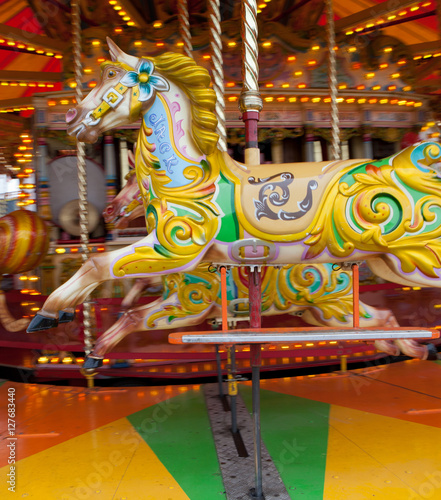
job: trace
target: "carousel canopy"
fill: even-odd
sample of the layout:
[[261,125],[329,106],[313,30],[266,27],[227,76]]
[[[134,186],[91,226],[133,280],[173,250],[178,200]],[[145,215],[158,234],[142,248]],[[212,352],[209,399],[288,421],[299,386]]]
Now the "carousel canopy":
[[[337,48],[337,73],[340,91],[401,92],[428,97],[434,110],[440,109],[441,57],[440,29],[441,3],[435,0],[419,1],[335,0],[333,5]],[[74,87],[72,56],[70,5],[69,0],[0,0],[0,147],[10,147],[21,131],[29,127],[29,118],[34,112],[33,95],[64,90]],[[260,83],[263,89],[281,96],[293,89],[327,89],[326,19],[324,0],[262,0],[258,2]],[[98,76],[99,63],[108,58],[105,37],[109,35],[125,50],[136,55],[154,55],[167,50],[182,51],[177,0],[80,0],[81,9],[84,87],[93,87]],[[220,5],[226,91],[239,93],[241,85],[241,39],[240,30],[241,2],[237,0],[221,0]],[[210,32],[206,0],[187,0],[195,60],[210,67]]]

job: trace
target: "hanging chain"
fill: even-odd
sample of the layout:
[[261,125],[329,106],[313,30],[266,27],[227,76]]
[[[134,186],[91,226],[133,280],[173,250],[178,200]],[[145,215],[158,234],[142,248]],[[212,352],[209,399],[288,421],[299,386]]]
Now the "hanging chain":
[[326,0],[327,25],[328,45],[328,72],[331,103],[331,125],[332,131],[331,156],[333,160],[341,160],[340,140],[339,119],[337,100],[337,76],[335,42],[335,32],[333,6],[332,0]]
[[243,21],[241,26],[242,48],[242,75],[243,85],[239,103],[240,108],[242,112],[253,110],[260,111],[262,108],[262,102],[259,91],[258,76],[259,71],[258,62],[258,36],[257,13],[257,7],[256,0],[242,0],[242,17]]
[[227,151],[227,146],[225,116],[224,81],[223,61],[222,50],[220,5],[219,0],[208,0],[208,9],[210,33],[210,43],[212,51],[212,63],[213,85],[216,95],[216,104],[215,111],[218,122],[216,131],[219,135],[219,139],[218,146],[221,151]]
[[188,9],[187,0],[178,0],[177,8],[178,14],[179,30],[183,45],[184,54],[189,57],[192,57],[191,32],[190,34],[189,16]]
[[[83,263],[87,260],[89,255],[87,190],[87,176],[85,156],[85,147],[84,142],[76,141],[77,151],[78,184],[79,202],[79,218],[81,237],[82,257]],[[79,0],[72,0],[71,4],[72,14],[73,47],[77,105],[81,102],[83,96],[82,87],[81,37],[81,24]],[[94,340],[91,331],[91,304],[86,300],[83,304],[83,318],[84,344],[86,355],[92,351]]]

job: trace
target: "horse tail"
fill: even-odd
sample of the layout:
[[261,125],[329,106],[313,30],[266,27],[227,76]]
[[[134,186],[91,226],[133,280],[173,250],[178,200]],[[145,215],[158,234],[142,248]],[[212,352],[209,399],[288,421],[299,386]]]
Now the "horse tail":
[[25,272],[35,268],[40,264],[46,255],[49,245],[49,232],[45,222],[36,213],[24,210],[18,210],[0,218],[0,274],[15,274]]

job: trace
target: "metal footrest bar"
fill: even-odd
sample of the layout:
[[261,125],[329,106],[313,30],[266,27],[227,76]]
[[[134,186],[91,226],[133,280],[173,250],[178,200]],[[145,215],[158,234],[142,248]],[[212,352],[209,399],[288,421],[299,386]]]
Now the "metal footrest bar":
[[361,327],[357,328],[327,329],[313,328],[292,329],[288,328],[273,329],[269,328],[262,328],[258,330],[246,329],[231,330],[225,333],[212,331],[189,333],[173,333],[169,335],[169,342],[173,344],[242,344],[317,341],[369,340],[420,339],[435,339],[440,337],[440,331],[418,328],[384,328],[375,330]]

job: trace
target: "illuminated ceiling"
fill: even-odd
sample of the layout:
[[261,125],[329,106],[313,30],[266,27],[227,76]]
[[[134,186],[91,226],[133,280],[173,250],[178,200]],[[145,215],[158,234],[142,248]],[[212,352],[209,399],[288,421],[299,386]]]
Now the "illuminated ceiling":
[[[66,0],[0,0],[0,111],[8,110],[14,125],[31,114],[32,94],[62,89],[67,84],[71,69],[70,1]],[[355,45],[372,66],[375,55],[368,53],[384,47],[386,42],[377,45],[371,41],[377,39],[380,30],[383,37],[393,47],[404,51],[414,74],[412,84],[417,92],[437,97],[440,93],[441,49],[440,33],[437,19],[441,19],[436,0],[418,1],[397,0],[384,2],[368,0],[336,0],[333,5],[338,44]],[[104,40],[106,34],[112,35],[125,50],[136,39],[144,39],[159,51],[176,48],[178,26],[176,0],[80,0],[86,61],[88,39]],[[324,0],[261,0],[258,4],[261,11],[258,15],[260,42],[266,40],[278,45],[283,56],[307,49],[314,37],[323,36],[325,23]],[[194,48],[200,54],[208,50],[207,2],[203,0],[187,0]],[[224,48],[229,40],[238,40],[236,49],[240,54],[240,0],[220,0]],[[0,142],[5,140],[8,132],[0,125]],[[261,67],[266,64],[262,53]],[[268,61],[277,54],[267,56]]]

